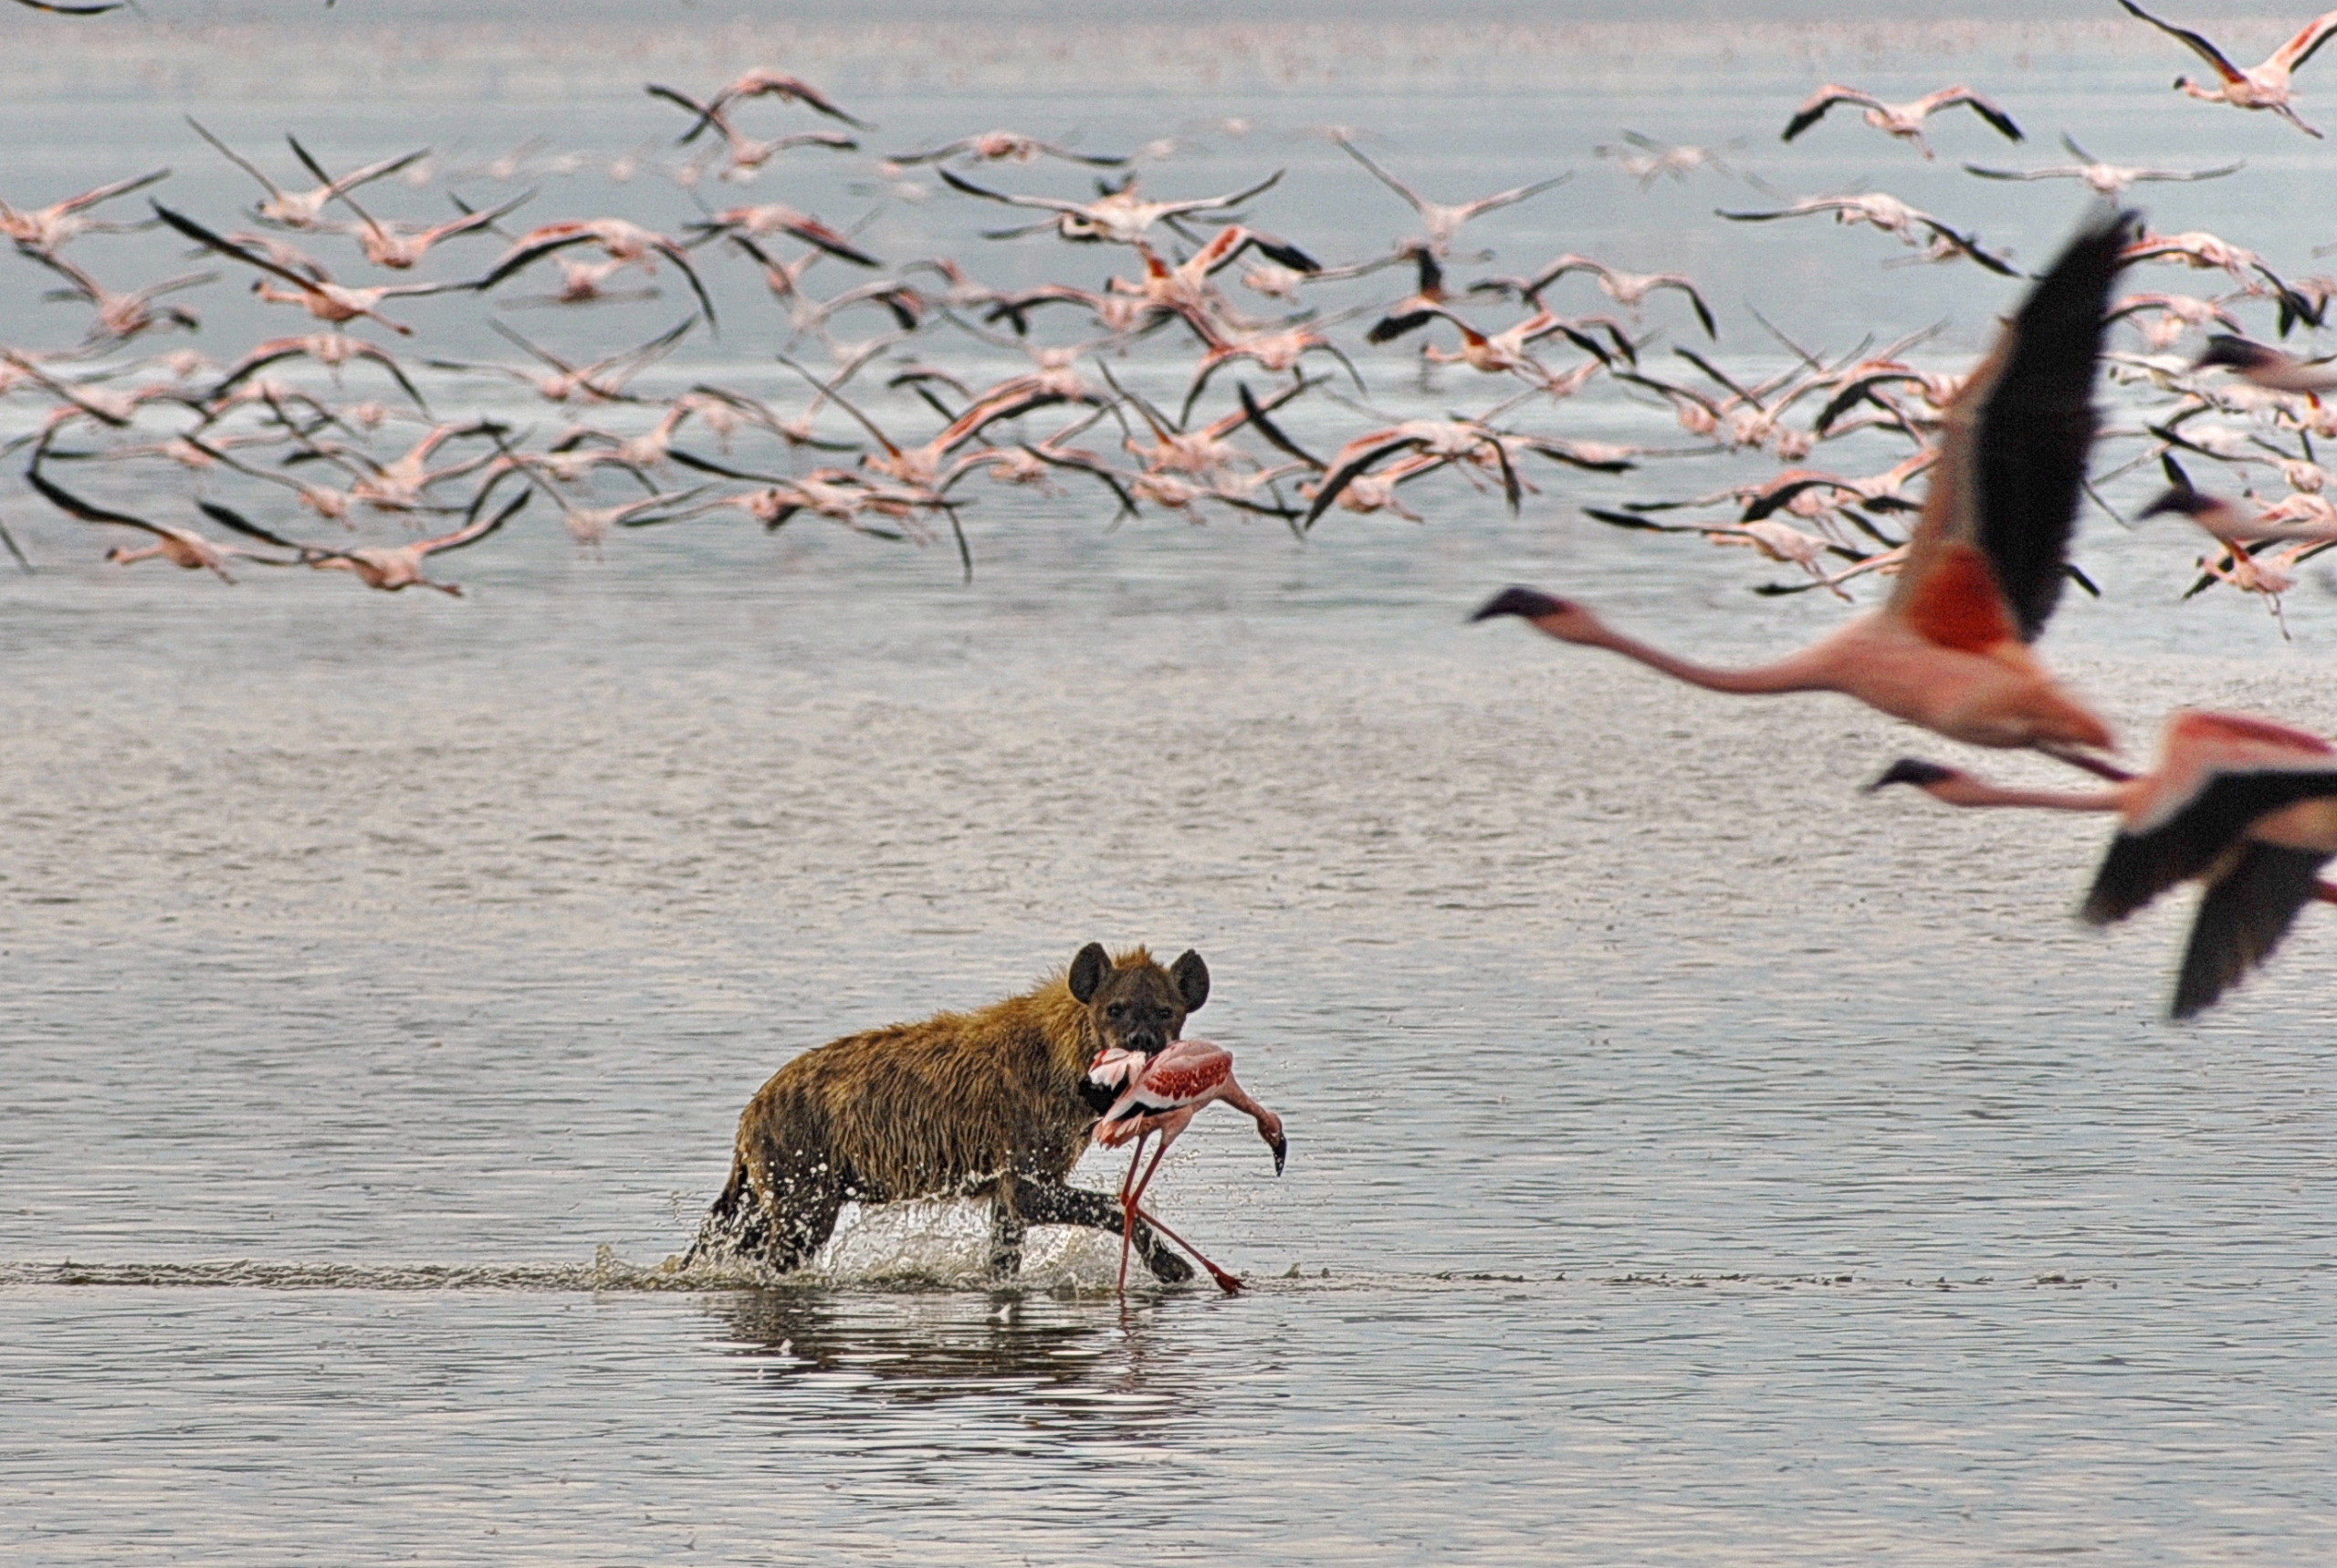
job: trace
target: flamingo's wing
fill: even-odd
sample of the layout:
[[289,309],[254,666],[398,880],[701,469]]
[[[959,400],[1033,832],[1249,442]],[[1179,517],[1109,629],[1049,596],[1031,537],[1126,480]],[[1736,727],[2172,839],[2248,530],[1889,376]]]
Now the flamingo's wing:
[[1341,134],[1333,138],[1336,143],[1381,183],[1404,200],[1424,217],[1425,208],[1422,199],[1408,186],[1396,178]]
[[168,537],[168,530],[146,519],[95,506],[54,485],[36,468],[26,470],[25,477],[35,489],[59,509],[81,520],[96,523],[108,523],[132,527],[162,537]]
[[1784,209],[1764,212],[1746,212],[1715,209],[1715,215],[1732,221],[1759,222],[1829,212],[1839,212],[1855,207],[1859,204],[1856,198],[1808,198]]
[[1571,171],[1519,187],[1508,189],[1465,204],[1464,210],[1468,216],[1474,217],[1487,212],[1515,204],[1567,183],[1573,177]]
[[819,89],[799,78],[767,75],[759,78],[753,86],[738,89],[738,96],[757,96],[773,94],[796,99],[817,112],[863,130],[875,130],[874,126],[844,110]]
[[1264,179],[1248,187],[1218,197],[1200,198],[1162,204],[1172,214],[1211,211],[1233,207],[1264,193],[1277,184],[1286,171],[1278,170]]
[[1882,108],[1879,99],[1860,90],[1834,84],[1824,85],[1797,109],[1782,134],[1781,141],[1790,141],[1822,119],[1835,103],[1849,102],[1870,108]]
[[254,523],[232,508],[208,501],[197,501],[198,507],[214,521],[231,530],[289,550],[303,558],[329,556],[338,553],[303,545],[275,534]]
[[[2122,211],[2082,230],[2039,282],[1947,411],[1944,438],[1925,506],[1888,608],[1930,635],[1951,627],[1976,635],[1985,622],[2008,616],[2020,641],[2033,641],[2053,612],[2065,580],[2063,566],[2098,419],[2091,396],[2107,300],[2136,217]],[[1959,634],[1948,645],[1967,645]]]
[[1913,216],[1934,235],[1986,269],[2005,277],[2018,277],[2018,271],[2007,262],[1982,248],[1975,236],[1965,234],[1925,214],[1914,213]]
[[2057,168],[2034,171],[2024,171],[1994,169],[1966,162],[1962,166],[1965,172],[1978,177],[1998,181],[2031,181],[2046,178],[2072,177],[2082,172],[2066,168]]
[[464,548],[491,535],[528,505],[532,497],[533,490],[523,490],[514,500],[487,517],[467,523],[465,527],[446,535],[419,541],[418,548],[421,554],[426,555]]
[[[480,278],[466,286],[479,291],[489,289],[508,277],[544,256],[574,246],[592,242],[594,235],[580,230],[576,232],[553,233],[542,237],[524,240],[511,248]],[[563,229],[569,225],[552,225]]]
[[849,238],[818,219],[803,214],[795,214],[780,224],[783,232],[830,255],[862,267],[875,267],[881,265],[878,259],[854,246]]
[[657,84],[645,84],[645,92],[648,95],[675,104],[697,116],[691,129],[676,141],[676,145],[686,145],[694,141],[707,126],[715,121],[718,110],[676,89]]
[[2223,80],[2228,83],[2244,80],[2244,74],[2228,60],[2215,45],[2198,33],[2165,23],[2143,11],[2130,0],[2120,0],[2120,4],[2129,14],[2182,42],[2213,68]]
[[2324,852],[2249,843],[2230,871],[2217,879],[2202,900],[2187,944],[2171,1010],[2174,1018],[2187,1019],[2216,1002],[2224,991],[2269,957],[2302,907],[2317,895],[2319,870],[2329,857]]
[[2332,34],[2337,34],[2337,11],[2331,11],[2318,16],[2307,24],[2272,56],[2272,63],[2292,70],[2304,65]]
[[215,233],[184,215],[156,203],[150,202],[150,206],[166,224],[204,246],[280,277],[305,292],[312,290],[317,280]]
[[1303,528],[1309,529],[1336,501],[1340,493],[1389,453],[1407,448],[1418,449],[1423,443],[1417,435],[1397,434],[1384,441],[1356,450],[1352,443],[1349,449],[1354,454],[1326,474],[1304,518]]
[[216,151],[261,183],[272,196],[281,195],[280,190],[267,175],[189,115],[183,117],[190,128]]
[[2122,920],[2178,883],[2206,874],[2260,818],[2299,801],[2337,797],[2337,761],[2323,757],[2289,768],[2269,767],[2212,773],[2169,814],[2117,835],[2103,860],[2080,913],[2087,922],[2101,925]]
[[1326,465],[1298,445],[1269,417],[1268,410],[1258,402],[1244,382],[1237,386],[1245,422],[1256,429],[1271,444],[1318,471],[1322,471]]
[[971,149],[975,139],[969,137],[960,139],[938,147],[917,152],[887,156],[886,161],[904,167],[943,161]]
[[944,166],[935,172],[944,183],[964,193],[1003,204],[1059,213],[1078,214],[1086,212],[1086,204],[1049,197],[1012,194],[993,191],[966,180]]
[[1528,437],[1524,440],[1524,449],[1564,465],[1588,471],[1614,474],[1630,472],[1639,465],[1627,457],[1591,455],[1577,449],[1571,444],[1552,437]]
[[1712,311],[1692,281],[1685,277],[1667,275],[1650,286],[1655,288],[1668,288],[1683,293],[1690,300],[1695,316],[1710,339],[1716,340],[1716,322]]
[[168,177],[173,171],[166,167],[144,174],[97,187],[57,204],[57,210],[61,213],[78,212],[150,185]]
[[1959,106],[1967,107],[2009,141],[2018,141],[2026,139],[2016,123],[2004,110],[1966,88],[1958,87],[1933,96],[1933,108],[1939,109]]

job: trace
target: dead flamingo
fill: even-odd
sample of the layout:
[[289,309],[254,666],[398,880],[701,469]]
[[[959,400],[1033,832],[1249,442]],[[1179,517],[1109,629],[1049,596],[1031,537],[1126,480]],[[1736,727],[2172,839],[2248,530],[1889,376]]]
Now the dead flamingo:
[[[1221,1100],[1250,1115],[1273,1155],[1277,1176],[1284,1168],[1288,1147],[1281,1118],[1248,1095],[1233,1078],[1231,1053],[1205,1040],[1179,1039],[1155,1054],[1115,1049],[1102,1053],[1091,1065],[1082,1088],[1093,1103],[1111,1094],[1094,1132],[1097,1145],[1114,1148],[1133,1143],[1136,1148],[1119,1196],[1125,1222],[1118,1288],[1125,1294],[1127,1259],[1138,1218],[1192,1254],[1226,1294],[1239,1293],[1241,1281],[1218,1267],[1139,1206],[1167,1149],[1208,1103]],[[1157,1132],[1159,1138],[1148,1164],[1144,1161],[1144,1143]]]

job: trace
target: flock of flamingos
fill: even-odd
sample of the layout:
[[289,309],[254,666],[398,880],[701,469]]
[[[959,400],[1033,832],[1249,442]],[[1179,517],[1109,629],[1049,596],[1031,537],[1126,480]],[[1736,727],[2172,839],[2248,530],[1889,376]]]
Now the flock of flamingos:
[[[704,214],[673,233],[592,210],[540,222],[534,192],[487,201],[477,190],[526,172],[522,157],[476,171],[442,220],[406,218],[438,171],[423,150],[336,172],[288,135],[285,158],[191,130],[253,183],[243,213],[187,211],[156,169],[34,207],[0,200],[0,228],[47,298],[79,308],[79,341],[51,350],[0,346],[0,383],[27,488],[59,512],[123,538],[110,560],[160,560],[230,583],[244,565],[346,572],[371,590],[461,592],[435,560],[494,538],[533,503],[595,554],[614,533],[737,513],[768,529],[817,517],[868,536],[969,547],[959,517],[974,480],[1092,497],[1101,514],[1245,512],[1305,534],[1332,513],[1422,519],[1458,484],[1520,505],[1555,466],[1618,476],[1692,454],[1773,459],[1775,471],[1710,495],[1584,508],[1602,524],[1739,547],[1788,577],[1757,591],[1837,595],[1887,582],[1881,603],[1799,653],[1752,670],[1696,665],[1615,631],[1577,603],[1520,587],[1483,608],[1728,693],[1836,690],[1952,740],[2046,752],[2097,777],[2088,791],[2014,790],[1911,758],[1881,775],[1949,804],[2114,811],[2119,828],[2082,914],[2112,923],[2187,881],[2203,886],[2173,1006],[2190,1016],[2265,961],[2307,903],[2337,899],[2320,870],[2337,849],[2337,749],[2264,717],[2178,711],[2150,772],[2121,765],[2111,729],[2030,651],[2067,583],[2091,591],[2067,546],[2108,465],[2163,469],[2166,489],[2147,509],[2198,527],[2192,590],[2235,589],[2279,608],[2304,560],[2337,544],[2337,504],[2315,444],[2337,435],[2337,369],[2276,345],[2321,329],[2337,278],[2282,277],[2243,246],[2206,232],[2157,233],[2118,205],[2133,185],[2231,178],[2241,166],[2157,170],[2105,163],[2063,136],[2070,162],[2019,162],[2025,129],[1997,103],[1960,85],[1902,104],[1829,83],[1784,119],[1782,137],[1859,136],[1851,114],[1929,161],[1934,118],[1954,110],[1999,157],[1965,166],[1985,180],[2069,180],[2098,193],[2099,210],[2034,280],[1971,229],[1875,192],[1720,208],[1730,223],[1830,219],[1892,235],[1917,260],[2001,274],[2016,312],[1980,366],[1952,371],[1910,360],[1924,334],[1832,356],[1773,337],[1790,366],[1760,379],[1729,370],[1699,280],[1563,253],[1528,272],[1458,277],[1504,209],[1539,198],[1567,174],[1451,204],[1432,201],[1338,130],[1327,134],[1410,212],[1413,232],[1377,256],[1326,259],[1261,224],[1279,172],[1223,193],[1168,195],[1140,183],[1137,161],[999,131],[880,157],[884,180],[922,165],[1001,241],[1032,235],[1102,248],[1119,262],[1104,286],[990,287],[969,257],[884,258],[862,246],[863,230],[775,202],[709,202],[799,158],[865,157],[875,130],[809,81],[760,68],[710,89],[646,88],[675,112],[676,167]],[[2209,68],[2175,84],[2187,97],[2278,117],[2318,139],[2290,99],[2291,77],[2337,29],[2337,11],[2311,21],[2261,66],[2240,69],[2209,38],[2116,1]],[[575,311],[650,292],[671,275],[690,313],[661,335],[588,358],[554,353],[505,318],[517,304]],[[1467,383],[1477,414],[1402,419],[1375,412],[1355,351],[1410,346]],[[634,384],[688,337],[726,331],[786,345],[762,382],[649,395]],[[199,327],[198,289],[239,285],[282,308],[289,330],[224,356],[161,345]],[[428,356],[402,305],[440,294],[475,298],[513,355],[493,362]],[[1629,133],[1598,153],[1641,185],[1731,172],[1721,152]],[[110,273],[103,235],[160,225],[176,232],[201,270],[131,287]],[[1594,382],[1669,424],[1637,444],[1569,438],[1553,427]],[[474,389],[539,398],[562,418],[543,440],[488,413],[446,418],[432,405]],[[718,320],[707,276],[744,267],[767,285],[781,324]],[[917,355],[934,339],[1028,355],[1026,368],[981,386]],[[1131,385],[1130,356],[1166,350],[1182,392],[1155,400]],[[1039,160],[1084,166],[1092,194],[1030,194]],[[1865,475],[1816,465],[1819,446],[1892,454]],[[1315,424],[1347,418],[1355,434],[1336,446],[1294,435],[1300,400]],[[2138,287],[2144,265],[2186,268],[2200,293]],[[2121,424],[2103,432],[2091,398],[2102,377],[2121,388]],[[872,416],[907,395],[930,411],[919,430]],[[90,477],[134,464],[136,503]],[[2239,499],[2194,485],[2206,472],[2238,476]],[[1342,284],[1351,303],[1327,310],[1309,299]],[[0,544],[36,571],[0,517]]]

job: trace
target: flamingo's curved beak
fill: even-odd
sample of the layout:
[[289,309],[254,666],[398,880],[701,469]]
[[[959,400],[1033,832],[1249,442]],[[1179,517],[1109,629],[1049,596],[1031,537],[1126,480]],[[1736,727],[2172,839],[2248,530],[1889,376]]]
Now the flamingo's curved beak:
[[1287,1151],[1287,1141],[1280,1124],[1276,1122],[1270,1129],[1263,1126],[1260,1129],[1262,1135],[1273,1153],[1276,1176],[1281,1176],[1284,1172]]

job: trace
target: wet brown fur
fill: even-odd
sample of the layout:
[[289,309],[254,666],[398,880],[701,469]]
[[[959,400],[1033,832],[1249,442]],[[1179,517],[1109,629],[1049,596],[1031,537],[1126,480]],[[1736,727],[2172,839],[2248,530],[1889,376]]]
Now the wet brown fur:
[[[990,1196],[994,1202],[993,1265],[1011,1273],[1027,1223],[1075,1223],[1118,1230],[1121,1214],[1112,1196],[1067,1186],[1067,1176],[1085,1148],[1097,1112],[1079,1092],[1088,1063],[1109,1044],[1156,1051],[1178,1036],[1186,1014],[1207,1000],[1208,968],[1191,951],[1165,969],[1141,946],[1112,957],[1094,944],[1036,989],[985,1008],[854,1034],[802,1053],[771,1076],[741,1114],[729,1179],[707,1216],[690,1256],[745,1258],[781,1270],[798,1267],[829,1238],[844,1201],[873,1203],[939,1196]],[[1137,1245],[1157,1276],[1189,1278],[1190,1269],[1140,1226]]]

